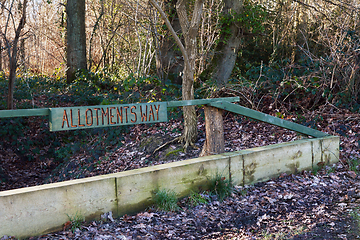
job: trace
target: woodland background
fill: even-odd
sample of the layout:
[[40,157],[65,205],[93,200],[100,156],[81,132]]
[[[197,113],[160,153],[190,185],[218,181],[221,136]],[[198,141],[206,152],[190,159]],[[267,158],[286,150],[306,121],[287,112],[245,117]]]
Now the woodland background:
[[[279,0],[263,1],[239,1],[241,7],[231,6],[227,1],[205,0],[203,4],[197,42],[196,62],[194,75],[196,96],[203,96],[225,84],[240,93],[252,107],[260,106],[269,96],[275,105],[280,101],[291,109],[313,108],[327,103],[348,108],[353,111],[359,111],[359,95],[360,87],[358,71],[360,59],[359,52],[359,2],[355,0],[351,1],[285,1]],[[9,75],[15,34],[23,14],[26,14],[26,22],[20,34],[17,45],[17,93],[25,84],[24,97],[15,99],[16,108],[25,108],[24,101],[28,96],[41,93],[32,89],[32,85],[45,82],[54,86],[47,86],[47,92],[63,90],[68,93],[82,87],[84,102],[86,97],[96,98],[91,103],[96,104],[106,101],[140,101],[144,98],[151,99],[151,94],[162,93],[158,91],[147,91],[155,87],[176,89],[180,83],[184,63],[179,49],[158,13],[148,1],[86,1],[85,17],[87,70],[78,71],[76,80],[70,84],[63,82],[66,70],[66,22],[65,1],[32,1],[2,0],[0,21],[1,45],[0,66],[2,87],[6,92],[6,82]],[[217,83],[215,71],[219,63],[218,56],[224,53],[223,45],[230,45],[231,50],[236,53],[236,62],[233,69],[229,65],[231,76]],[[179,20],[176,13],[176,0],[159,2],[167,15],[174,29],[181,38],[182,35]],[[110,99],[108,94],[119,94],[123,99]],[[189,1],[187,11],[191,13],[195,1]],[[4,108],[5,95],[4,94],[0,105]],[[238,42],[232,42],[231,36],[236,36]],[[169,94],[173,100],[177,97],[175,93]],[[223,58],[231,57],[227,52]]]
[[[222,239],[236,236],[240,239],[352,239],[359,237],[360,219],[359,205],[360,201],[360,76],[359,72],[360,56],[360,0],[152,0],[148,1],[124,0],[66,0],[0,0],[0,110],[116,104],[201,98],[239,96],[241,105],[341,137],[339,164],[331,166],[320,165],[298,174],[282,175],[277,179],[252,186],[237,186],[232,194],[221,203],[209,192],[196,193],[174,204],[182,209],[175,212],[158,212],[155,208],[131,217],[126,215],[110,224],[104,220],[81,227],[82,219],[69,219],[70,224],[64,226],[64,231],[39,239],[88,238],[111,239],[119,236],[119,230],[130,239],[139,237],[179,239]],[[56,132],[50,132],[47,117],[31,117],[0,119],[0,191],[116,172],[197,157],[205,141],[204,112],[201,106],[190,111],[195,117],[195,138],[185,144],[172,142],[186,132],[186,113],[176,108],[168,109],[169,122],[153,124]],[[290,141],[305,137],[293,132],[229,113],[224,113],[225,152],[233,151]],[[85,33],[74,38],[70,40],[71,30],[84,28]],[[188,66],[180,42],[185,46],[189,60]],[[156,147],[171,141],[167,147],[155,152]],[[161,17],[159,8],[163,11],[170,24]],[[184,89],[189,87],[190,95],[184,95]],[[85,21],[75,19],[83,13]],[[205,195],[206,200],[193,205],[194,200],[204,200]],[[178,42],[171,29],[179,36]],[[71,26],[71,21],[79,22]]]
[[[166,15],[174,31],[189,50],[189,42],[194,43],[190,56],[192,63],[191,74],[184,74],[184,56],[164,20],[154,6],[154,2],[115,0],[88,1],[0,0],[0,109],[15,108],[32,108],[164,101],[184,99],[182,79],[187,76],[192,82],[193,98],[239,96],[244,106],[319,129],[324,129],[324,115],[349,114],[357,119],[360,111],[360,82],[359,67],[360,61],[359,0],[322,0],[318,1],[306,0],[231,1],[227,0],[181,1],[169,0],[157,2]],[[42,117],[0,119],[0,151],[1,155],[0,181],[7,189],[21,180],[10,176],[16,172],[21,176],[21,170],[34,169],[39,171],[30,178],[37,184],[48,179],[50,171],[57,175],[67,172],[61,179],[84,177],[85,174],[71,175],[72,170],[67,168],[69,160],[81,154],[85,154],[89,170],[97,167],[106,154],[126,144],[124,136],[134,131],[125,126],[120,127],[49,133],[47,119]],[[71,5],[83,1],[85,18],[84,24],[85,32],[83,47],[85,60],[83,69],[75,69],[73,78],[69,78],[69,64],[68,23]],[[182,18],[178,16],[180,3],[186,3],[182,13],[186,15],[188,23],[196,23],[193,32],[194,40],[186,42],[189,32],[183,33]],[[169,118],[178,121],[187,120],[179,109],[170,109]],[[344,123],[337,126],[336,134],[344,135],[352,128]],[[355,148],[359,146],[359,133],[354,133]],[[204,113],[198,108],[195,113],[202,119]],[[202,11],[194,11],[200,2]],[[183,130],[179,127],[170,131],[177,132]]]

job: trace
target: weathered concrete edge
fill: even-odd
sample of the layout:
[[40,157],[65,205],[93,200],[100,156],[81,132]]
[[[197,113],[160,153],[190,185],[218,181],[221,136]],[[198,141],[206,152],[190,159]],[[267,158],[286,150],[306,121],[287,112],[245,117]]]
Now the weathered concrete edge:
[[0,233],[0,237],[5,235],[20,238],[40,235],[61,229],[70,218],[79,215],[87,220],[99,219],[102,213],[112,211],[115,216],[132,213],[146,208],[152,202],[148,199],[156,188],[173,189],[180,197],[187,193],[185,188],[192,188],[199,187],[206,183],[207,178],[210,178],[214,171],[224,171],[226,177],[228,173],[229,157],[213,155],[199,158],[159,165],[117,173],[38,186],[0,192]]
[[[80,212],[87,220],[99,218],[102,213],[112,210],[115,216],[140,210],[151,204],[150,197],[155,188],[165,188],[174,190],[180,198],[187,193],[186,189],[200,187],[204,185],[207,179],[216,172],[223,173],[225,177],[231,177],[231,179],[237,179],[236,184],[243,184],[245,180],[244,169],[237,172],[232,172],[232,165],[244,166],[246,157],[260,153],[264,153],[271,157],[273,151],[278,151],[282,148],[295,148],[311,144],[311,166],[302,166],[306,168],[311,168],[319,162],[334,163],[339,159],[339,137],[329,136],[321,138],[307,139],[255,148],[234,152],[186,160],[117,173],[32,187],[0,192],[0,222],[5,223],[0,226],[0,237],[6,235],[21,238],[40,235],[52,231],[60,229],[68,219],[67,213],[70,217]],[[131,189],[127,183],[133,183],[138,185]],[[288,159],[280,160],[287,164]],[[142,183],[147,184],[146,188],[142,187]],[[150,180],[156,176],[157,180]]]

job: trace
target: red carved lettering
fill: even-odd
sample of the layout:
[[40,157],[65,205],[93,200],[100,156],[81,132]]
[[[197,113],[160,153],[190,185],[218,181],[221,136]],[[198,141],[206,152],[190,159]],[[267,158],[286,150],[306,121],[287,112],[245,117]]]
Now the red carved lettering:
[[128,106],[124,106],[126,118],[126,123],[128,123],[128,114],[127,110],[129,107]]
[[159,112],[160,106],[159,104],[157,108],[155,104],[154,106],[155,110],[156,110],[157,116],[157,120],[159,120]]
[[70,109],[70,117],[71,123],[71,127],[77,127],[77,125],[73,125],[73,120],[72,109]]
[[100,108],[94,108],[95,112],[96,110],[96,115],[97,125],[99,125],[99,119],[98,114],[98,110],[100,110]]
[[154,107],[150,106],[149,117],[149,122],[151,118],[151,115],[154,121],[155,121],[154,113],[153,108]]
[[119,125],[119,117],[122,124],[123,122],[123,116],[122,107],[120,107],[120,113],[119,111],[119,107],[117,107],[117,122]]
[[[85,113],[85,117],[86,125],[88,126],[92,126],[93,124],[93,114],[91,109],[86,109]],[[89,124],[88,118],[89,120],[88,113],[89,112],[90,112],[90,117],[91,121]]]
[[107,123],[109,126],[109,111],[107,107],[106,109],[106,113],[102,107],[101,111],[102,121],[103,126],[104,124],[104,116],[107,117]]
[[80,109],[78,109],[78,126],[81,127],[85,126],[85,124],[81,124],[80,121]]
[[62,128],[64,128],[64,126],[65,120],[69,128],[69,123],[66,111],[65,109],[63,115]]
[[135,119],[133,119],[135,120],[131,119],[131,122],[134,123],[137,121],[137,116],[135,112],[132,111],[135,110],[136,110],[136,106],[132,106],[131,109],[131,111],[130,111],[134,116]]
[[110,116],[110,124],[116,124],[116,122],[113,122],[112,119],[114,116],[112,112],[113,109],[115,109],[115,107],[110,107],[110,111],[109,116],[110,114],[109,118]]
[[140,109],[141,121],[144,122],[144,120],[147,121],[147,117],[148,107],[146,104],[146,108],[145,113],[143,113],[141,104],[140,106]]

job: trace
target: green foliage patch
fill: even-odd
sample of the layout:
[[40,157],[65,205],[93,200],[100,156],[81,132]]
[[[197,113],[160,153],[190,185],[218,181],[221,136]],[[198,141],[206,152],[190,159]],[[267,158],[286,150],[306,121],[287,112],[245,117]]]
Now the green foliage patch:
[[358,174],[360,170],[360,159],[356,158],[351,158],[353,159],[347,160],[349,170],[352,171],[353,171]]
[[187,200],[188,204],[193,207],[196,206],[209,203],[209,197],[204,194],[205,193],[199,193],[192,191],[191,191],[190,195]]
[[209,188],[210,192],[218,196],[219,200],[222,201],[233,192],[234,188],[233,189],[233,185],[230,179],[225,179],[227,178],[222,175],[223,174],[217,173],[210,179],[209,180]]
[[237,12],[230,10],[228,14],[222,13],[220,16],[218,25],[220,29],[220,33],[223,37],[223,43],[226,44],[227,39],[231,36],[232,32],[229,27],[234,24],[241,27],[245,32],[253,34],[258,34],[264,32],[265,28],[264,23],[268,14],[266,10],[260,5],[255,4],[248,0],[244,0],[243,11]]
[[[48,117],[24,117],[17,118],[0,119],[0,134],[1,138],[0,145],[4,147],[13,149],[22,161],[42,161],[51,162],[51,166],[45,164],[44,167],[54,169],[46,182],[52,182],[54,177],[63,180],[84,177],[82,172],[94,170],[99,165],[99,159],[107,153],[121,146],[122,136],[129,131],[129,126],[124,126],[57,132],[49,132]],[[17,109],[42,108],[64,106],[100,105],[134,103],[138,102],[161,101],[173,100],[173,96],[181,96],[181,87],[168,81],[162,83],[155,77],[140,77],[134,74],[124,77],[121,73],[111,72],[105,68],[96,72],[84,71],[78,71],[76,80],[69,84],[64,77],[60,77],[55,74],[51,76],[37,75],[32,75],[26,72],[16,79],[14,97],[14,102]],[[77,167],[70,160],[80,154],[87,155],[86,162],[91,164],[88,169],[80,167],[80,172],[75,175],[72,168]],[[0,87],[7,93],[8,80],[1,72],[0,79]],[[0,110],[6,109],[6,95],[0,95]],[[178,111],[174,111],[174,115],[181,116]]]
[[80,229],[82,225],[85,221],[83,216],[81,214],[77,213],[73,216],[70,216],[67,214],[68,217],[70,222],[71,231],[74,233],[77,230],[75,229]]
[[177,211],[180,209],[177,203],[178,201],[176,194],[174,191],[170,190],[160,189],[162,190],[158,190],[155,192],[153,197],[155,205],[157,208],[157,209],[165,211]]

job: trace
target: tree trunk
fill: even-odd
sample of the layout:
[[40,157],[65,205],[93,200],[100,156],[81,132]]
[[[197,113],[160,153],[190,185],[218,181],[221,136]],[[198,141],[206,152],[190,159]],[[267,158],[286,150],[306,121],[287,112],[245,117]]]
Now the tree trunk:
[[98,18],[97,18],[93,28],[92,33],[90,37],[89,44],[89,49],[88,53],[89,57],[89,70],[91,71],[92,66],[93,62],[92,53],[92,44],[94,37],[96,34],[96,30],[98,29],[100,21],[104,15],[104,2],[102,1],[100,2],[101,6],[101,11]]
[[[175,47],[176,43],[174,39],[171,36],[170,30],[165,36],[160,38],[156,57],[156,65],[158,77],[163,80],[167,79],[171,79],[171,82],[177,84],[181,84],[182,80],[180,74],[184,67],[183,59],[179,57],[181,57],[181,52]],[[169,20],[173,28],[176,33],[181,33],[181,28],[179,20],[175,8],[177,0],[166,0],[164,3],[165,7],[165,11],[168,15]]]
[[[180,24],[184,38],[185,42],[185,46],[188,57],[189,63],[185,65],[183,74],[182,89],[182,100],[194,100],[194,90],[193,86],[194,82],[195,64],[197,53],[197,41],[198,31],[201,21],[201,17],[203,5],[203,0],[196,0],[190,22],[188,16],[186,6],[190,5],[189,0],[178,0],[176,7],[179,18]],[[197,138],[197,118],[195,108],[195,106],[183,106],[184,122],[184,128],[183,139],[185,143],[184,147],[186,150],[188,146],[193,145]]]
[[[222,28],[229,28],[230,34],[227,33],[226,35],[222,34],[220,37],[219,42],[215,50],[215,55],[209,68],[211,72],[211,78],[215,81],[217,86],[220,87],[224,86],[228,81],[235,65],[236,59],[241,45],[242,37],[242,29],[233,22],[230,26],[226,25],[222,26]],[[231,14],[231,12],[238,13],[242,10],[243,4],[243,0],[224,0],[223,14]]]
[[7,109],[14,109],[14,103],[13,96],[15,85],[16,76],[17,60],[17,41],[14,40],[12,52],[12,55],[9,62],[9,81],[8,86],[7,105]]
[[66,5],[67,21],[67,82],[70,83],[75,79],[75,74],[78,69],[87,69],[86,58],[86,45],[85,22],[85,0],[68,0]]
[[[158,10],[170,31],[181,51],[184,59],[184,65],[182,87],[182,96],[183,100],[194,100],[194,92],[193,85],[194,81],[195,63],[197,51],[197,43],[196,39],[198,34],[198,30],[200,23],[203,4],[203,0],[196,0],[194,6],[193,14],[191,18],[191,22],[189,21],[186,8],[189,4],[188,0],[178,0],[176,7],[181,27],[185,41],[185,48],[171,25],[166,15],[155,0],[150,0],[151,4]],[[195,108],[194,106],[183,106],[184,122],[184,131],[182,137],[183,142],[185,142],[184,149],[186,150],[188,146],[193,145],[197,138],[197,118]]]
[[[184,130],[182,138],[185,143],[184,148],[185,150],[189,146],[194,144],[197,139],[197,118],[196,113],[195,106],[184,106],[183,108],[184,124]],[[194,74],[194,70],[187,70],[185,65],[184,71],[182,87],[182,99],[185,100],[192,100],[194,99],[193,78]]]
[[300,16],[299,11],[300,7],[298,3],[295,2],[294,5],[294,19],[292,31],[291,38],[291,64],[294,64],[296,59],[297,51],[297,45],[298,35]]
[[27,67],[26,63],[25,46],[25,39],[21,39],[20,41],[19,58],[20,62],[20,66],[22,66],[24,71],[26,71]]
[[201,153],[200,156],[204,156],[223,153],[225,152],[224,141],[224,134],[223,121],[222,110],[217,108],[205,106],[204,108],[205,118],[206,140],[205,142]]
[[3,70],[3,68],[2,64],[3,60],[2,51],[3,51],[2,46],[2,42],[0,39],[0,75]]
[[[25,25],[26,21],[26,14],[27,0],[24,0],[23,4],[22,5],[22,16],[20,20],[19,24],[15,32],[15,36],[12,44],[12,48],[9,52],[9,78],[8,89],[7,104],[7,108],[9,109],[13,109],[14,107],[13,95],[15,86],[16,73],[17,63],[18,43],[20,38],[21,32]],[[9,43],[7,47],[10,47]]]

